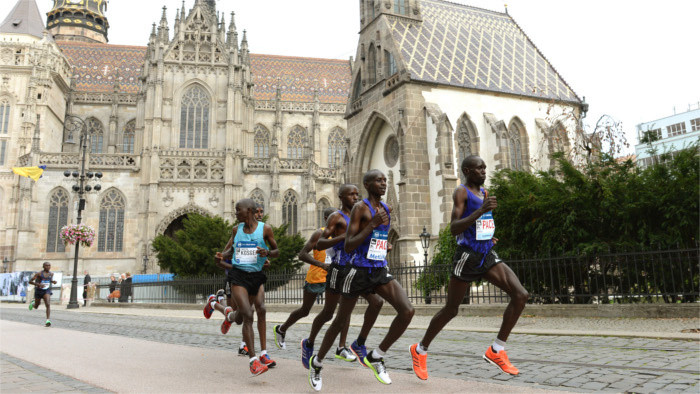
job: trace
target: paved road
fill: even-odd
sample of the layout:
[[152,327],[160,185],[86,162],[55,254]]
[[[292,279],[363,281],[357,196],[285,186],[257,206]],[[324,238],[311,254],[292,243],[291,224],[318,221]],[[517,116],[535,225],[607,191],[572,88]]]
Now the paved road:
[[[479,382],[498,382],[517,387],[578,391],[687,392],[697,393],[700,385],[700,343],[696,341],[642,338],[622,338],[618,337],[515,334],[511,335],[508,347],[511,360],[521,371],[521,376],[513,377],[500,373],[480,358],[482,354],[493,339],[493,334],[452,330],[446,330],[432,343],[429,356],[429,371],[432,377],[456,378]],[[199,318],[84,313],[68,311],[59,307],[52,311],[53,326],[65,329],[144,339],[150,341],[198,347],[235,350],[240,339],[239,331],[234,327],[226,337],[219,333],[220,316],[209,321]],[[389,371],[412,372],[407,350],[410,344],[418,342],[424,330],[410,328],[385,357]],[[276,350],[272,341],[271,328],[273,324],[268,325],[268,347],[274,359],[298,360],[299,342],[311,327],[305,323],[300,323],[290,329],[287,338],[288,350]],[[43,323],[42,315],[17,308],[1,307],[1,319],[36,324]],[[376,345],[385,332],[386,328],[378,328],[372,331],[367,347]],[[357,334],[358,327],[351,327],[349,336],[352,340]]]

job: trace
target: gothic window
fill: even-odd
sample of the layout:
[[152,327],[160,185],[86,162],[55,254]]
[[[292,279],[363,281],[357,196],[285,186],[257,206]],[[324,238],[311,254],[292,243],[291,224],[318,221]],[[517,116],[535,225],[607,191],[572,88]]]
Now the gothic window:
[[367,6],[369,17],[368,23],[372,21],[374,19],[375,15],[374,0],[367,0]]
[[270,134],[268,129],[261,125],[257,124],[254,129],[255,132],[254,137],[254,157],[259,158],[265,158],[269,157]]
[[4,140],[0,140],[0,165],[5,165],[6,160],[7,140],[2,139]]
[[368,52],[367,61],[368,78],[368,82],[370,86],[374,84],[377,78],[376,65],[376,50],[374,45],[370,45]]
[[249,198],[256,202],[255,203],[265,207],[265,201],[263,192],[259,189],[255,189],[251,194]]
[[51,194],[49,205],[49,214],[46,252],[65,252],[65,245],[60,237],[60,231],[63,226],[67,225],[68,213],[68,206],[69,200],[67,192],[63,189],[58,189]]
[[210,97],[203,87],[195,85],[188,89],[183,95],[181,106],[180,129],[180,136],[179,147],[190,149],[204,149],[208,148],[208,142],[210,110]]
[[298,199],[296,194],[293,190],[288,190],[285,194],[283,199],[282,212],[282,219],[284,224],[288,224],[287,230],[287,234],[292,235],[296,234],[298,231]]
[[131,119],[124,127],[122,153],[134,153],[135,129],[135,119]]
[[125,208],[125,200],[122,194],[115,189],[111,189],[106,193],[101,202],[100,207],[98,238],[98,252],[121,252],[123,249],[123,236]]
[[90,136],[90,141],[91,153],[103,153],[104,132],[104,128],[102,122],[95,118],[91,117],[86,120],[86,125],[88,133]]
[[467,157],[471,155],[479,155],[479,140],[475,125],[471,121],[468,115],[465,113],[458,119],[457,126],[457,130],[456,135],[457,139],[458,157],[457,168],[461,178],[463,178],[463,174],[461,168],[462,161]]
[[397,14],[402,14],[400,15],[406,14],[406,0],[394,0],[394,12]]
[[558,122],[554,126],[551,131],[550,136],[549,146],[550,152],[550,169],[556,169],[556,161],[551,155],[558,152],[567,152],[569,148],[569,141],[567,131],[562,124]]
[[306,140],[306,130],[300,126],[294,126],[290,132],[288,136],[287,149],[288,152],[287,157],[291,159],[299,159],[303,158],[304,151],[304,147]]
[[332,168],[337,168],[341,166],[344,160],[346,149],[345,137],[343,129],[339,128],[334,128],[329,135],[328,144],[329,153],[328,157],[329,167]]
[[9,127],[10,109],[10,105],[8,99],[0,100],[0,134],[7,134]]
[[330,204],[327,199],[323,198],[317,202],[317,226],[318,228],[323,227],[325,226],[324,213],[325,210],[330,207]]
[[527,152],[527,135],[522,124],[518,119],[512,120],[508,129],[508,152],[510,169],[518,171],[526,170],[529,163]]
[[390,76],[398,72],[394,56],[389,51],[385,51],[385,55],[386,73],[387,76]]
[[354,83],[352,97],[353,101],[359,99],[362,92],[362,87],[361,70],[357,75]]

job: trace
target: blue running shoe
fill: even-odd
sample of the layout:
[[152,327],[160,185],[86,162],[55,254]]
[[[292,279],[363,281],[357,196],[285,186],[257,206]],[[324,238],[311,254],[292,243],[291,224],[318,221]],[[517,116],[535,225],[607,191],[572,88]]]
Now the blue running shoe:
[[303,339],[301,342],[301,355],[302,363],[305,369],[309,369],[309,363],[310,359],[313,355],[314,349],[313,347],[307,347],[308,339]]
[[351,345],[350,349],[355,355],[360,364],[365,367],[369,367],[365,364],[364,360],[367,355],[367,353],[366,346],[363,345],[361,346],[357,344],[357,341],[354,341]]

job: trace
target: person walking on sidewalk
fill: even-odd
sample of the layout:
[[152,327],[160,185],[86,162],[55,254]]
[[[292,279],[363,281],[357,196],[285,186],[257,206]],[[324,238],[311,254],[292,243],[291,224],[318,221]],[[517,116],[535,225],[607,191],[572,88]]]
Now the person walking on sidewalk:
[[91,283],[91,278],[88,271],[86,270],[84,271],[83,290],[83,294],[84,306],[86,306],[88,293],[88,288],[90,281]]
[[30,302],[29,306],[29,310],[38,309],[43,298],[46,311],[46,318],[45,327],[51,327],[50,314],[50,298],[52,294],[51,285],[58,283],[53,278],[53,273],[49,271],[52,265],[48,262],[44,262],[42,271],[35,273],[33,277],[27,282],[35,286],[35,290],[34,301]]
[[433,317],[422,340],[409,348],[413,363],[413,369],[416,376],[423,380],[428,379],[427,362],[428,347],[444,326],[458,314],[459,306],[466,293],[471,282],[484,279],[498,287],[510,296],[510,301],[504,313],[500,330],[492,345],[488,348],[483,356],[484,360],[496,366],[503,372],[513,375],[519,375],[519,370],[511,364],[505,350],[505,345],[511,331],[517,322],[528,300],[528,294],[513,271],[501,260],[493,249],[497,240],[494,236],[495,225],[491,211],[497,208],[496,196],[489,196],[487,191],[482,187],[486,179],[486,165],[480,157],[471,154],[462,161],[461,166],[467,183],[457,187],[453,194],[453,207],[451,219],[451,233],[457,237],[457,247],[454,257],[450,281],[448,285],[448,297],[446,305]]

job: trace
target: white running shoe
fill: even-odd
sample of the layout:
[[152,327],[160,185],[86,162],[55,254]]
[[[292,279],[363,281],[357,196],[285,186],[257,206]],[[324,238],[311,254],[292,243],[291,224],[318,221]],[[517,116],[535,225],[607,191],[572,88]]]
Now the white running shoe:
[[348,349],[344,347],[336,350],[335,358],[340,359],[344,361],[351,362],[357,361],[357,357]]
[[382,383],[387,385],[392,383],[392,382],[387,372],[385,367],[383,358],[376,360],[370,359],[369,354],[364,360],[366,365],[372,370],[377,380]]
[[317,356],[313,355],[309,361],[309,367],[308,378],[310,386],[316,391],[320,391],[322,387],[322,379],[321,375],[322,367],[317,367],[312,364],[316,357]]

